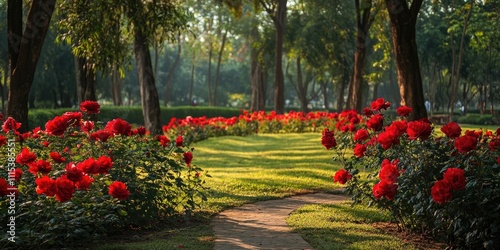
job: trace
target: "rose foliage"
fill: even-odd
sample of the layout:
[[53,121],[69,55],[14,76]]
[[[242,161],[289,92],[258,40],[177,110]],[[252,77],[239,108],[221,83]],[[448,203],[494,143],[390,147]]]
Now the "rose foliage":
[[397,109],[400,116],[394,121],[384,118],[384,110],[390,107],[384,99],[378,99],[360,115],[353,111],[344,111],[339,115],[340,119],[323,133],[322,142],[327,149],[334,151],[336,160],[341,161],[345,166],[334,175],[334,181],[346,184],[346,191],[353,195],[353,200],[358,203],[368,203],[390,211],[394,219],[403,230],[411,230],[446,240],[450,247],[468,249],[494,249],[500,245],[500,128],[495,131],[479,130],[465,131],[457,124],[453,122],[446,124],[437,133],[434,126],[426,119],[415,121],[409,121],[405,119],[412,109],[406,107]]
[[[99,104],[87,100],[80,107],[82,112],[68,112],[47,122],[45,129],[37,128],[30,132],[22,134],[18,132],[19,126],[15,120],[9,118],[4,121],[0,135],[0,221],[5,225],[13,221],[15,230],[14,235],[3,232],[0,244],[2,249],[14,248],[33,249],[58,248],[85,244],[127,228],[148,228],[157,226],[159,221],[165,221],[183,215],[188,215],[206,199],[204,193],[204,177],[210,176],[191,162],[195,154],[192,149],[183,146],[181,137],[152,136],[142,127],[134,128],[125,121],[118,118],[103,124],[85,118],[99,114]],[[15,242],[8,240],[13,235]]]

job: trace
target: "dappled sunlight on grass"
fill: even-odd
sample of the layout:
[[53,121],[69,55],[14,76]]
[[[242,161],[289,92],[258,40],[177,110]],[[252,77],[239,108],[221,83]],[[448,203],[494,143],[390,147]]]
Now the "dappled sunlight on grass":
[[321,144],[321,134],[317,133],[285,134],[284,135],[266,134],[254,135],[246,137],[234,137],[230,136],[210,139],[193,145],[195,149],[193,163],[209,172],[212,178],[207,179],[207,185],[210,189],[208,202],[201,208],[216,211],[225,207],[234,206],[253,201],[287,196],[299,193],[318,191],[329,191],[340,188],[339,184],[334,184],[331,177],[341,166],[333,163],[331,154]]

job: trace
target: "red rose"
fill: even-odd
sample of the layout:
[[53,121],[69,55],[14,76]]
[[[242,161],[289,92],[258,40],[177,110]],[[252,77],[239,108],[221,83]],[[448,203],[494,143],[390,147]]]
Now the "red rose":
[[82,115],[80,112],[66,112],[62,115],[67,117],[67,121],[68,125],[70,125],[74,127],[79,126],[81,125]]
[[16,160],[17,163],[22,165],[24,164],[28,164],[36,160],[37,157],[35,153],[31,152],[30,152],[28,148],[23,148],[21,152],[17,155]]
[[84,132],[89,132],[93,130],[94,128],[94,122],[90,121],[84,121],[81,127],[81,130]]
[[399,115],[403,117],[407,116],[410,112],[411,114],[412,108],[407,106],[402,106],[398,108],[396,109],[398,110],[396,110],[398,114]]
[[127,189],[127,186],[122,182],[118,181],[114,181],[109,187],[109,195],[118,199],[123,200],[127,199],[129,197],[130,193]]
[[448,123],[442,127],[441,126],[441,131],[448,137],[453,139],[459,137],[461,134],[462,129],[461,128],[456,122],[450,122]]
[[84,173],[79,169],[71,162],[67,164],[65,170],[67,179],[72,180],[70,181],[76,182],[80,181],[83,177]]
[[183,137],[179,135],[176,139],[176,146],[178,147],[182,147],[183,145]]
[[390,126],[388,127],[387,127],[385,131],[379,134],[377,138],[377,140],[382,147],[387,150],[388,149],[393,145],[398,145],[399,143],[399,131],[396,127]]
[[135,135],[136,135],[145,136],[143,135],[149,134],[149,130],[148,132],[145,127],[141,126],[139,127],[138,127],[131,132]]
[[363,114],[368,117],[370,117],[374,114],[372,110],[369,108],[367,107],[363,109]]
[[381,114],[377,114],[373,116],[367,121],[367,126],[370,130],[371,129],[375,131],[379,131],[382,130],[383,124],[383,117]]
[[102,142],[106,142],[111,135],[112,135],[111,132],[110,132],[106,130],[100,130],[95,132],[90,135],[92,139],[97,141],[97,140]]
[[190,165],[192,161],[193,157],[193,155],[191,151],[189,151],[184,153],[183,154],[183,158],[187,165]]
[[467,130],[465,133],[465,135],[468,135],[479,139],[480,138],[481,138],[483,132],[482,130],[478,130],[474,131],[476,130],[469,131],[471,130]]
[[408,126],[407,122],[404,120],[396,121],[392,122],[390,126],[388,127],[392,127],[389,129],[397,129],[395,130],[399,131],[399,135],[400,135],[404,134],[407,130]]
[[500,138],[494,138],[496,139],[492,139],[489,144],[489,149],[492,150],[496,150],[500,149]]
[[107,174],[112,167],[113,163],[111,158],[106,156],[100,156],[96,161],[96,172],[102,174]]
[[384,180],[381,180],[381,181],[373,186],[373,191],[372,189],[373,194],[376,199],[380,199],[384,197],[389,200],[393,200],[397,192],[397,185],[388,182]]
[[28,163],[29,167],[28,171],[32,173],[33,175],[37,176],[38,173],[40,173],[43,175],[45,175],[49,173],[52,169],[51,164],[48,162],[42,159],[37,161],[36,161],[29,164]]
[[408,123],[407,132],[410,140],[417,140],[415,139],[425,140],[429,137],[432,131],[432,128],[430,124],[424,121],[418,120],[420,121],[412,121]]
[[379,98],[377,99],[371,103],[371,107],[373,110],[377,110],[377,111],[382,109],[386,109],[390,107],[391,103],[384,100],[384,98]]
[[398,168],[396,164],[392,164],[387,160],[382,163],[382,165],[381,169],[379,173],[379,178],[383,181],[385,181],[389,183],[396,183],[397,181],[397,179],[400,175]]
[[74,182],[62,176],[55,180],[56,192],[56,199],[60,202],[65,202],[71,199],[75,191],[75,186]]
[[125,121],[119,118],[118,118],[108,122],[105,127],[105,130],[107,130],[114,134],[127,135],[125,136],[131,135],[131,125]]
[[439,204],[443,204],[452,199],[452,188],[449,183],[444,180],[440,180],[435,182],[431,189],[431,195],[434,201]]
[[78,169],[87,174],[97,174],[97,164],[94,158],[88,158],[88,159],[84,161],[79,163],[76,165]]
[[10,192],[8,190],[8,185],[7,181],[3,178],[0,178],[0,196],[8,195]]
[[57,163],[62,163],[66,161],[67,160],[63,157],[57,152],[52,152],[49,154],[52,160]]
[[336,146],[336,142],[333,131],[329,131],[328,128],[325,128],[322,134],[322,146],[323,144],[326,148],[328,150],[335,147]]
[[466,183],[465,172],[463,169],[457,168],[448,168],[445,172],[443,176],[443,180],[450,184],[453,190],[463,190],[465,187]]
[[354,155],[359,158],[363,157],[365,154],[367,147],[365,144],[356,144],[355,148],[354,149]]
[[469,135],[465,135],[457,138],[454,143],[455,148],[461,153],[466,153],[469,151],[476,149],[477,145],[477,138]]
[[156,138],[160,143],[163,147],[168,147],[170,142],[170,140],[164,135],[159,135],[157,136],[156,137]]
[[66,116],[58,116],[53,119],[48,121],[45,125],[45,131],[49,134],[57,136],[63,135],[69,125],[68,122],[70,117]]
[[344,169],[339,169],[335,174],[333,178],[334,180],[334,182],[339,182],[340,184],[344,184],[349,180],[353,177],[352,176],[348,171]]
[[18,168],[16,168],[12,170],[9,173],[9,177],[11,178],[13,177],[15,181],[17,181],[21,178],[23,173],[22,169]]
[[82,179],[79,182],[75,183],[76,188],[79,190],[88,190],[91,184],[93,183],[94,179],[91,177],[87,175],[83,175]]
[[37,186],[36,189],[37,194],[44,194],[47,196],[54,196],[56,193],[56,187],[55,180],[54,180],[47,176],[42,176],[44,177],[38,178],[35,181],[35,182]]
[[365,129],[361,129],[357,131],[356,132],[354,136],[354,140],[358,142],[361,142],[365,140],[369,137],[369,133]]
[[95,101],[85,100],[87,101],[83,101],[80,105],[80,110],[90,115],[91,114],[99,114],[100,112],[100,104]]
[[15,134],[17,134],[18,129],[21,127],[21,123],[18,123],[14,118],[10,117],[8,117],[3,124],[2,127],[3,131],[7,134],[11,129],[14,133]]

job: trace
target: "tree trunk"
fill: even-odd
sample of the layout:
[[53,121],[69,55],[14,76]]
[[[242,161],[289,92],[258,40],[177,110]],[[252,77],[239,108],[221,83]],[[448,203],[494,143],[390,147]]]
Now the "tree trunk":
[[265,94],[264,75],[263,71],[262,66],[258,59],[258,53],[255,48],[251,48],[251,87],[252,91],[251,100],[251,110],[254,111],[265,110]]
[[93,66],[86,58],[80,57],[75,57],[76,76],[78,104],[86,100],[91,100],[96,101],[96,96],[95,89],[96,77]]
[[194,83],[195,65],[195,54],[193,50],[192,66],[191,69],[191,77],[189,93],[189,103],[190,105],[193,104],[193,93]]
[[111,75],[111,82],[110,80],[112,98],[113,100],[113,104],[116,106],[120,106],[122,105],[122,101],[121,90],[122,80],[119,73],[117,65],[113,65]]
[[366,46],[367,48],[366,40],[368,37],[368,32],[370,27],[373,22],[373,18],[375,18],[371,16],[371,0],[369,1],[369,5],[364,6],[360,6],[360,0],[355,0],[356,10],[357,31],[356,42],[356,50],[354,56],[353,73],[353,77],[351,82],[352,86],[349,91],[349,107],[360,112],[362,111],[363,107],[363,103],[362,99],[363,95],[363,82],[364,70],[366,54]]
[[282,63],[283,46],[286,23],[287,4],[287,0],[277,0],[278,4],[276,10],[266,9],[271,16],[275,27],[276,36],[275,63],[275,70],[274,93],[274,109],[277,114],[284,114],[284,76],[283,72]]
[[207,80],[208,90],[208,100],[209,106],[213,106],[212,86],[212,73],[211,75],[212,62],[213,46],[211,42],[210,43],[209,47],[208,66]]
[[216,75],[214,84],[213,97],[213,101],[214,105],[217,105],[217,89],[219,84],[220,78],[220,67],[222,58],[227,36],[227,31],[225,31],[222,36],[222,40],[221,47],[219,52],[216,70]]
[[410,9],[406,0],[386,0],[386,5],[389,12],[391,30],[398,75],[398,81],[401,97],[401,105],[405,105],[410,106],[413,110],[409,115],[409,120],[416,120],[427,117],[424,99],[417,47],[416,42],[416,33],[415,28],[417,16],[421,6],[422,0],[413,0]]
[[22,1],[8,0],[7,9],[8,43],[11,77],[7,115],[12,117],[22,124],[19,131],[24,132],[28,130],[28,99],[38,61],[40,57],[42,46],[49,28],[50,22],[55,6],[55,0],[33,0],[28,15],[24,33],[22,29],[23,22],[22,17]]
[[301,58],[299,55],[296,60],[297,74],[297,91],[298,95],[301,105],[301,111],[307,113],[308,111],[307,86],[304,86],[301,65]]
[[170,101],[171,90],[172,86],[172,82],[173,76],[178,65],[180,60],[181,50],[181,43],[180,38],[179,36],[178,43],[178,47],[177,54],[175,60],[173,64],[169,69],[167,78],[166,83],[165,101],[164,103],[166,107]]
[[142,111],[144,118],[144,126],[154,135],[161,133],[160,108],[157,90],[155,85],[155,81],[147,39],[140,28],[136,26],[134,30],[135,34],[134,48],[136,62],[139,79],[141,99]]
[[0,89],[1,89],[1,106],[2,104],[1,108],[2,114],[5,114],[6,109],[5,106],[5,101],[8,95],[8,87],[9,71],[9,65],[7,61],[4,65],[3,83]]

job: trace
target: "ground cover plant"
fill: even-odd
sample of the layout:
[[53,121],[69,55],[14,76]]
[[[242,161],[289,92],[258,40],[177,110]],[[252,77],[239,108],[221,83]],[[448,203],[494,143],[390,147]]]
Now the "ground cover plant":
[[[500,244],[500,206],[500,129],[493,130],[463,130],[457,123],[451,122],[440,128],[442,133],[438,135],[433,132],[433,126],[428,120],[408,121],[404,118],[411,112],[411,108],[404,106],[397,109],[400,118],[393,121],[384,118],[384,112],[391,104],[380,98],[372,103],[370,107],[365,109],[363,116],[351,111],[344,111],[344,119],[323,132],[322,143],[327,149],[334,149],[337,159],[343,162],[344,168],[335,173],[335,181],[346,185],[347,191],[352,194],[355,202],[360,203],[374,204],[389,211],[402,230],[417,230],[421,233],[438,237],[445,238],[450,247],[467,248],[475,249],[480,248],[492,249]],[[360,176],[361,171],[368,171],[370,175]]]

